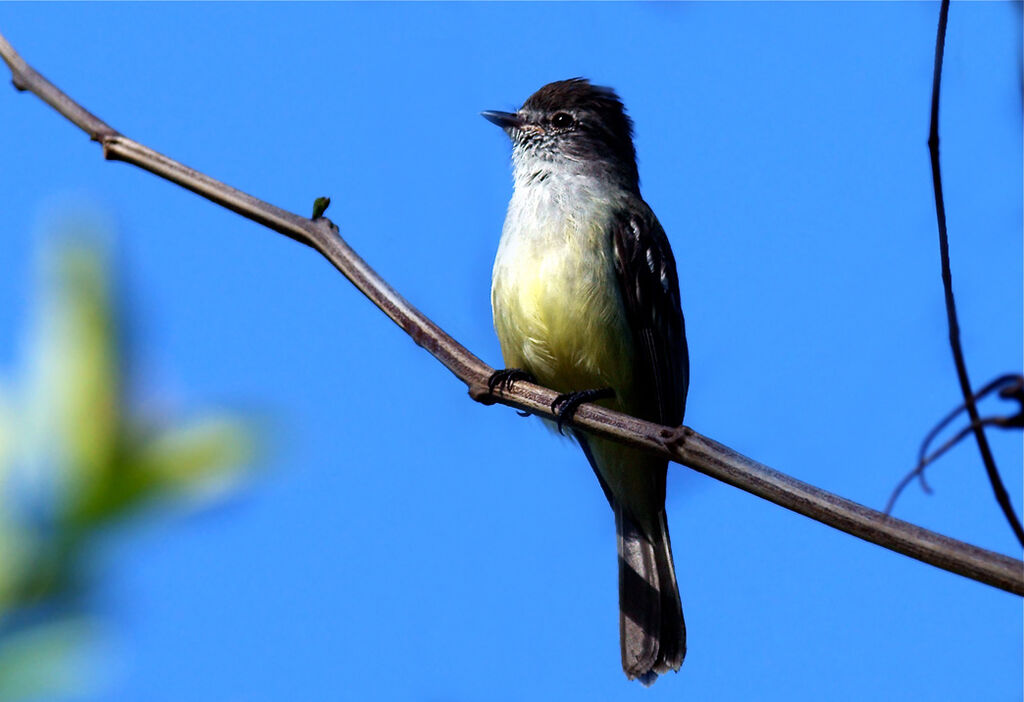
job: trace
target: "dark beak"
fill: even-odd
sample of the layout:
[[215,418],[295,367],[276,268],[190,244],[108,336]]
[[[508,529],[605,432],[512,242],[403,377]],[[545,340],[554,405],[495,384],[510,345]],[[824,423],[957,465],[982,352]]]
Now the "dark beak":
[[519,127],[523,124],[523,120],[516,113],[512,113],[499,111],[484,111],[479,114],[483,117],[494,124],[506,130]]

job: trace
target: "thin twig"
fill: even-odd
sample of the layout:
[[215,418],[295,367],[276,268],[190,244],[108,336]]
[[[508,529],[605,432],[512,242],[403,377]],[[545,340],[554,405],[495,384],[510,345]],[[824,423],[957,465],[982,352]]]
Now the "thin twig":
[[[1012,373],[999,376],[988,383],[976,393],[972,394],[973,402],[978,403],[995,390],[1001,390],[1005,387],[1013,388],[1024,384],[1024,377],[1018,374]],[[918,461],[922,462],[927,454],[929,445],[944,428],[966,408],[966,403],[961,403],[944,417],[936,424],[923,441],[918,453]]]
[[[966,403],[961,403],[938,422],[923,440],[920,447],[916,466],[897,487],[890,498],[885,513],[889,514],[899,495],[912,478],[917,477],[924,492],[931,495],[932,491],[925,478],[924,469],[965,436],[973,431],[972,425],[968,425],[966,431],[957,432],[956,439],[946,442],[943,447],[930,455],[928,451],[931,444],[941,431],[966,408]],[[1013,399],[1015,394],[1024,391],[1024,376],[1017,374],[1004,374],[991,381],[973,395],[976,404],[999,388],[999,395],[1005,399]],[[985,424],[1007,428],[1018,428],[1020,411],[1006,418],[996,418],[992,420],[981,420]],[[994,421],[1004,419],[1008,421]]]
[[[170,159],[122,135],[79,106],[25,63],[0,35],[0,55],[11,68],[16,86],[33,92],[102,144],[105,158],[134,164],[317,250],[402,329],[468,386],[472,398],[485,404],[500,403],[554,420],[551,408],[557,392],[519,380],[507,389],[488,390],[487,383],[494,370],[463,347],[390,287],[340,237],[335,226],[327,218],[306,219],[259,200]],[[1024,595],[1024,563],[1005,555],[988,551],[912,525],[801,482],[762,465],[686,427],[672,428],[664,427],[591,404],[583,404],[570,421],[572,426],[647,450],[845,532],[916,559],[1018,595]]]
[[960,334],[952,286],[946,217],[943,197],[939,156],[939,135],[938,131],[939,101],[946,29],[949,9],[949,0],[942,0],[936,42],[931,103],[930,129],[928,143],[932,171],[939,239],[943,287],[949,330],[949,340],[953,355],[958,379],[970,421],[987,474],[997,501],[1019,542],[1024,546],[1024,529],[1018,519],[995,463],[973,395],[960,342]]
[[[976,425],[971,424],[963,428],[931,454],[920,459],[918,463],[898,484],[891,495],[884,510],[886,514],[891,514],[893,507],[904,489],[915,477],[920,478],[922,487],[926,493],[931,494],[932,490],[924,480],[924,469],[930,464],[942,456],[965,437],[973,432]],[[980,419],[979,423],[984,426],[1007,428],[1016,427],[1013,423],[1014,417],[989,417]]]

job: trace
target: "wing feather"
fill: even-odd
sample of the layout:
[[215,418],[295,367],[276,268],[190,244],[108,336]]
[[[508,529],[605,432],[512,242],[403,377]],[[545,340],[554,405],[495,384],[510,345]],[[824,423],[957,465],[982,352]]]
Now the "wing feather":
[[638,406],[632,409],[639,417],[674,427],[682,424],[689,381],[689,362],[675,261],[665,232],[650,208],[641,202],[641,206],[619,212],[612,224],[613,246],[617,279],[635,344],[634,401]]

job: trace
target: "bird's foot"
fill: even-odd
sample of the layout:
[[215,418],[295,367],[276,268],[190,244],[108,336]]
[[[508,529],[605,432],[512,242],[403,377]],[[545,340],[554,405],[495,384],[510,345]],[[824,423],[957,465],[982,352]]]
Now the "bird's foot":
[[551,408],[556,418],[556,426],[560,434],[564,433],[563,428],[565,423],[571,420],[577,409],[582,404],[602,399],[611,399],[615,397],[615,391],[609,387],[607,388],[593,389],[561,394],[552,403]]
[[504,392],[508,391],[514,382],[520,380],[533,383],[537,382],[535,377],[529,372],[520,368],[509,368],[495,371],[488,380],[487,384],[489,392],[493,394],[496,388]]
[[[537,382],[536,378],[526,370],[519,368],[508,368],[495,371],[488,380],[487,387],[490,394],[494,393],[495,389],[499,389],[503,392],[508,391],[514,382],[520,380],[533,383]],[[517,414],[523,417],[528,417],[530,413],[517,410]]]

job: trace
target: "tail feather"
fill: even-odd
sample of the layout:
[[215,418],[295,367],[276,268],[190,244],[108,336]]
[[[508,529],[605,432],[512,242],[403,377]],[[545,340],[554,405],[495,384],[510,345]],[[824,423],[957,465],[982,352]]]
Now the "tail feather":
[[685,654],[685,627],[677,587],[665,514],[661,512],[653,538],[649,537],[617,502],[615,508],[619,563],[620,639],[623,669],[629,679],[637,679],[646,685],[652,684],[659,674],[679,669]]
[[656,534],[656,551],[660,586],[662,624],[659,657],[655,672],[662,673],[676,671],[680,668],[686,653],[686,641],[685,622],[683,616],[672,554],[666,514],[663,510],[659,520],[660,532]]

